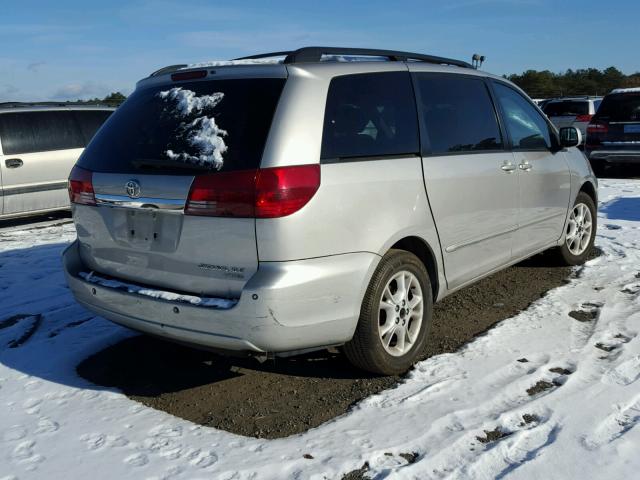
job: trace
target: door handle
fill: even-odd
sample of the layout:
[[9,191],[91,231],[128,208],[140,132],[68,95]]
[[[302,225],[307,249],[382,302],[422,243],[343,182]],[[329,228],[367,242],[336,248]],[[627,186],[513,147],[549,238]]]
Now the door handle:
[[528,162],[524,162],[519,164],[519,168],[524,171],[529,171],[532,169],[532,165]]
[[516,166],[510,163],[506,163],[501,166],[501,168],[502,170],[508,173],[510,173],[516,169]]
[[23,162],[21,159],[15,158],[11,158],[13,159],[6,159],[5,162],[6,167],[11,169],[16,168],[23,166]]

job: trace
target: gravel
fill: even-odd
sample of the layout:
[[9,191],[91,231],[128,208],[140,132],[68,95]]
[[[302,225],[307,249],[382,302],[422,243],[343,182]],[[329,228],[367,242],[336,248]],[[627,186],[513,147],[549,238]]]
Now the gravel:
[[[296,357],[271,360],[261,364],[251,358],[229,358],[144,336],[135,336],[108,348],[83,361],[76,369],[81,376],[97,385],[117,388],[132,399],[148,406],[197,423],[242,435],[263,438],[279,438],[303,432],[345,413],[358,401],[402,382],[402,377],[377,377],[353,368],[339,352],[322,351]],[[572,274],[571,268],[555,266],[551,255],[543,254],[495,274],[446,298],[435,306],[433,323],[424,357],[455,351],[496,323],[516,314],[541,297],[549,290],[566,283]]]

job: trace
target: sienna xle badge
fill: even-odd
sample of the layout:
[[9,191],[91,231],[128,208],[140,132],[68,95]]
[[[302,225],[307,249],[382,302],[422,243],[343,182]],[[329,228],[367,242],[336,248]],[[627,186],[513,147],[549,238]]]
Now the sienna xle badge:
[[557,131],[524,93],[505,79],[475,70],[466,62],[406,52],[315,47],[227,62],[166,67],[145,78],[99,132],[77,163],[68,182],[78,238],[64,253],[64,266],[71,290],[82,305],[112,321],[143,332],[222,351],[239,351],[259,356],[291,354],[338,345],[355,365],[376,373],[393,374],[407,370],[421,355],[428,337],[434,302],[483,277],[552,247],[564,264],[580,264],[588,257],[596,230],[596,181],[583,155],[574,147],[581,143],[581,133],[571,126]]

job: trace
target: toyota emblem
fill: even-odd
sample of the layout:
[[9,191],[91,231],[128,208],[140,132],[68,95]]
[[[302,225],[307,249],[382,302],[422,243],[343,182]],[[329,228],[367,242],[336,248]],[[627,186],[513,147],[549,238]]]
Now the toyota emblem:
[[131,198],[139,198],[141,193],[141,188],[139,183],[135,180],[130,180],[125,184],[125,188],[127,195]]

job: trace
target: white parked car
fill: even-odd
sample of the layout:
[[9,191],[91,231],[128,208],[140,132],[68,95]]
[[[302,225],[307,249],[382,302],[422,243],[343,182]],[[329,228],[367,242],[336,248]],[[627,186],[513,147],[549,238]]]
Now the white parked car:
[[602,97],[575,97],[570,98],[561,98],[549,100],[541,107],[550,120],[558,129],[572,126],[581,131],[582,138],[586,137],[587,126],[597,111],[602,101]]
[[61,106],[12,103],[0,103],[0,219],[11,218],[69,208],[69,200],[67,192],[67,179],[72,168],[85,147],[114,109],[109,107],[87,106]]

